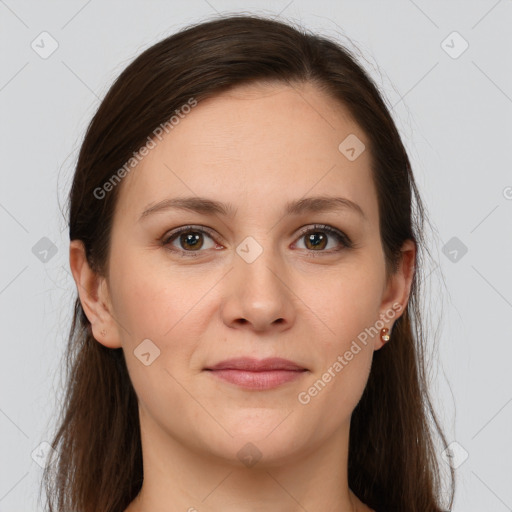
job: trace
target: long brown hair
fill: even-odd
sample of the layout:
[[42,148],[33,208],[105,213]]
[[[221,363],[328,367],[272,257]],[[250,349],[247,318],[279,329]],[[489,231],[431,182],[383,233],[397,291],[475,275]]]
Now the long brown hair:
[[[425,210],[415,183],[410,162],[392,117],[377,88],[349,50],[334,41],[274,19],[245,14],[224,16],[194,24],[146,49],[117,78],[92,119],[80,150],[69,199],[69,240],[82,240],[89,264],[99,275],[108,276],[109,241],[114,211],[122,182],[98,200],[97,192],[153,135],[155,128],[167,122],[174,112],[193,98],[199,102],[236,86],[253,82],[288,84],[312,83],[345,106],[369,138],[373,178],[377,189],[381,236],[388,276],[397,270],[402,243],[408,239],[415,241],[418,251],[409,302],[392,329],[392,342],[374,353],[372,369],[364,392],[351,417],[348,469],[349,487],[369,507],[396,512],[439,512],[452,506],[455,489],[454,470],[450,467],[449,505],[443,504],[442,474],[433,434],[437,433],[444,449],[447,444],[429,397],[425,358],[426,340],[422,318],[420,283],[423,258]],[[143,470],[137,398],[129,377],[122,349],[108,349],[93,338],[91,326],[77,297],[66,353],[66,393],[52,445],[56,452],[49,459],[43,475],[49,512],[123,512],[141,489]]]

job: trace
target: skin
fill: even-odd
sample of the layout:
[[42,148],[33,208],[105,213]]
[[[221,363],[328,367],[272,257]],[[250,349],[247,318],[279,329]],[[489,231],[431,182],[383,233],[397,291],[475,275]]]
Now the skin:
[[[343,107],[310,84],[295,86],[250,84],[199,103],[123,180],[114,218],[108,276],[103,278],[91,272],[80,241],[70,243],[70,264],[83,307],[98,342],[110,348],[122,347],[139,403],[145,480],[140,494],[128,507],[127,512],[212,511],[370,511],[347,486],[347,464],[350,417],[366,386],[374,352],[384,345],[379,335],[370,336],[357,355],[306,404],[299,403],[297,395],[311,387],[366,328],[374,325],[395,304],[407,304],[414,270],[415,244],[409,240],[403,246],[400,270],[387,281],[380,235],[376,190],[371,176],[368,149],[352,162],[337,149],[340,142],[353,133],[369,148],[368,138]],[[282,357],[299,363],[308,369],[299,379],[265,391],[248,390],[223,381],[203,369],[230,357]],[[168,197],[200,196],[232,204],[237,213],[232,218],[177,210],[160,211],[138,220],[144,209]],[[315,195],[342,196],[360,205],[367,219],[349,210],[283,216],[284,203]],[[298,229],[318,222],[343,231],[357,246],[348,248],[327,232],[328,244],[317,250]],[[204,234],[197,245],[178,236],[166,247],[159,241],[177,227],[189,225],[209,227],[215,235]],[[264,251],[250,264],[235,252],[247,236],[253,237]],[[133,351],[147,338],[160,349],[160,355],[146,367]],[[252,443],[262,455],[258,462],[249,468],[236,455],[246,443]],[[384,325],[390,329],[403,309]],[[179,257],[179,251],[196,254],[200,257]]]

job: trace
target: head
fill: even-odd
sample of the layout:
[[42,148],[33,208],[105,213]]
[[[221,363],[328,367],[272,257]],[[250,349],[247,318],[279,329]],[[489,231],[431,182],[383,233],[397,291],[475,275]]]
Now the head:
[[[423,216],[424,212],[406,152],[391,116],[374,83],[347,50],[336,43],[279,22],[250,16],[232,16],[195,25],[152,46],[131,63],[114,83],[91,122],[80,152],[70,196],[70,262],[78,290],[69,348],[72,370],[66,414],[55,441],[69,456],[60,462],[61,505],[86,510],[107,510],[109,506],[126,506],[139,491],[143,475],[139,420],[191,450],[241,465],[239,451],[250,442],[257,446],[267,467],[290,463],[323,446],[337,431],[350,431],[348,466],[349,486],[364,502],[397,510],[441,510],[439,474],[429,424],[429,413],[444,442],[429,400],[422,371],[423,337],[419,304]],[[283,357],[296,363],[304,370],[295,380],[264,391],[252,392],[216,379],[210,370],[215,364],[234,357]],[[79,482],[67,484],[64,477],[72,467],[84,473]],[[384,345],[379,333],[384,326],[390,330],[391,341]],[[400,414],[390,414],[390,403]]]

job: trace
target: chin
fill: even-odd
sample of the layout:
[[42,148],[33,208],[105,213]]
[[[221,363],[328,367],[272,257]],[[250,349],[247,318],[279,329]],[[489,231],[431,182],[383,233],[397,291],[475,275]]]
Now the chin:
[[208,439],[208,448],[213,455],[237,466],[256,467],[258,468],[280,466],[284,464],[292,463],[303,454],[303,446],[306,440],[299,432],[301,431],[291,424],[285,425],[289,420],[282,414],[276,416],[274,421],[267,421],[257,424],[249,425],[245,422],[240,423],[237,430],[237,424],[232,422],[229,426],[224,425],[232,436],[231,438],[224,430],[212,438],[211,434]]

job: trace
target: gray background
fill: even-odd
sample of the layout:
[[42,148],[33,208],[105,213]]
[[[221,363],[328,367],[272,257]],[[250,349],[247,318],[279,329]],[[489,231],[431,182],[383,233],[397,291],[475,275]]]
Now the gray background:
[[[512,511],[512,380],[510,371],[512,300],[512,173],[511,168],[512,102],[512,0],[432,2],[424,0],[369,1],[287,0],[274,2],[203,0],[183,2],[102,1],[30,1],[0,0],[0,130],[1,158],[0,219],[1,230],[0,307],[2,336],[0,366],[0,512],[43,510],[36,500],[48,436],[61,392],[59,372],[75,290],[68,263],[68,234],[62,213],[80,143],[88,123],[115,77],[144,49],[188,24],[225,12],[245,11],[273,15],[303,24],[351,47],[351,40],[367,60],[362,62],[384,91],[407,148],[435,230],[430,241],[435,261],[431,264],[426,308],[430,310],[430,321],[437,330],[439,354],[432,359],[433,398],[453,450],[446,460],[456,468],[458,486],[454,512]],[[52,38],[59,46],[47,59],[40,56],[51,49]]]

